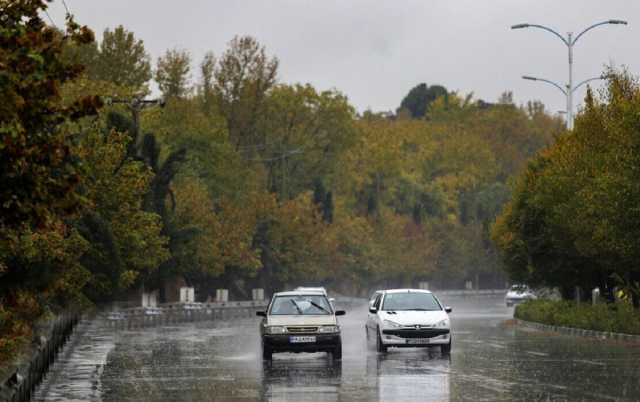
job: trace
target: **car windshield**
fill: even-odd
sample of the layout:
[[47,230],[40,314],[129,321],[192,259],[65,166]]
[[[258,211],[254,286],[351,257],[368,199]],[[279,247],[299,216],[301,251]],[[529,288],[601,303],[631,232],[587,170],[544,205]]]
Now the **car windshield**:
[[442,310],[441,306],[435,297],[429,293],[408,293],[388,293],[384,298],[382,310],[410,310],[433,311]]
[[321,295],[295,295],[293,296],[280,296],[276,297],[272,304],[270,312],[271,315],[328,315],[333,313],[326,297]]
[[523,293],[528,291],[529,290],[527,286],[525,285],[513,285],[510,289],[510,291],[519,293]]

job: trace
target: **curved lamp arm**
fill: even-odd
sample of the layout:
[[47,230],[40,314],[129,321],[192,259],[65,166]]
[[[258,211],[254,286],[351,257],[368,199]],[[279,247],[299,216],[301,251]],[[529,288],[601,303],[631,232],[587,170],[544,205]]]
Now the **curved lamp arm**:
[[598,76],[600,77],[595,77],[584,80],[578,84],[573,87],[572,93],[581,86],[589,82],[596,80],[601,80],[609,78],[609,76]]
[[598,23],[594,24],[588,27],[581,32],[572,40],[571,45],[575,44],[579,38],[583,35],[588,31],[599,26],[604,25],[611,24],[616,25],[620,24],[623,25],[627,25],[627,21],[621,20],[608,20]]
[[558,84],[550,80],[529,76],[522,76],[522,78],[526,80],[539,81],[555,86],[558,89],[566,96],[568,92],[564,89]]
[[570,44],[567,39],[560,34],[554,30],[548,27],[542,25],[525,23],[523,24],[512,25],[511,29],[533,28],[537,28],[545,30],[553,34],[562,40],[565,45],[570,46]]

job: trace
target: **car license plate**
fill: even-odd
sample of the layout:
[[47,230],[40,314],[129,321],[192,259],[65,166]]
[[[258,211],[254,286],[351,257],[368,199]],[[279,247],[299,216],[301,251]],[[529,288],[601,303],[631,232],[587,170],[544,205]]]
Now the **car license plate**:
[[290,339],[290,343],[315,343],[316,341],[316,337],[314,336],[291,336]]
[[430,343],[430,339],[428,338],[415,338],[413,339],[407,339],[407,344],[428,344]]

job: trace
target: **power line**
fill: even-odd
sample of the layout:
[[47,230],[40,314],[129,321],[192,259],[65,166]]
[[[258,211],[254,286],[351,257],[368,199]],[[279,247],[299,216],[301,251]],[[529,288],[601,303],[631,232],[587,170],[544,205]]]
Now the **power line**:
[[57,29],[59,28],[57,26],[51,17],[45,7],[43,10],[46,15],[53,26]]
[[66,11],[67,14],[70,15],[71,15],[71,14],[68,7],[67,6],[66,1],[64,0],[62,0],[62,2]]

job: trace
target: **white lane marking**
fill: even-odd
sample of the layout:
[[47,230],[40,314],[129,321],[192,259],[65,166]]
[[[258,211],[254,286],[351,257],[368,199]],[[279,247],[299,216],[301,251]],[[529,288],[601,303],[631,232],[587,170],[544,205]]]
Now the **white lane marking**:
[[593,361],[587,360],[578,359],[574,359],[575,362],[577,362],[592,365],[603,366],[607,365],[605,363]]
[[531,355],[538,356],[549,356],[549,354],[547,353],[531,351],[526,351],[526,353]]

